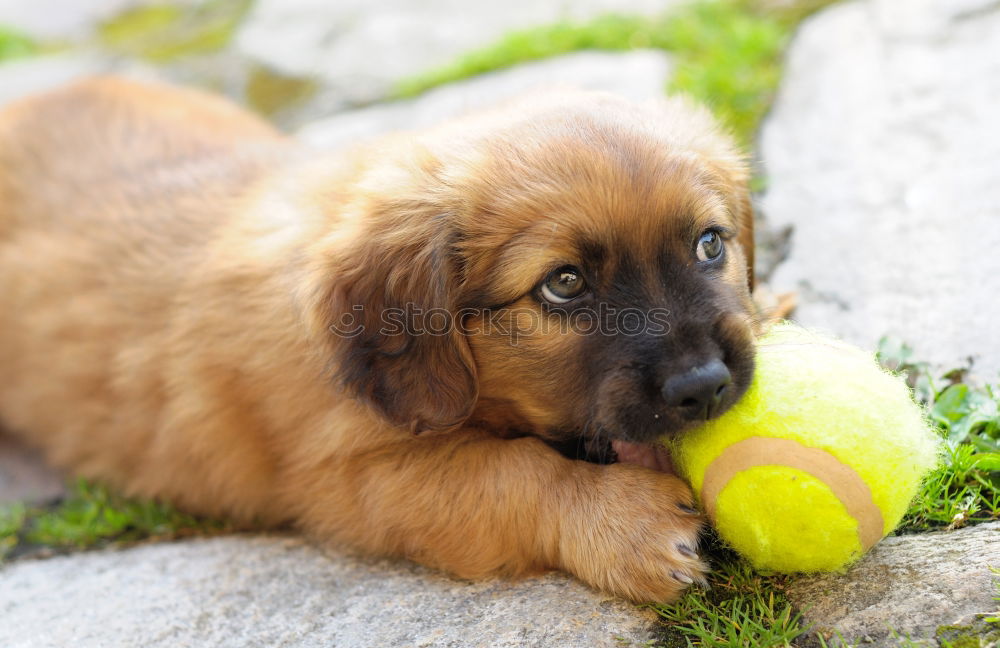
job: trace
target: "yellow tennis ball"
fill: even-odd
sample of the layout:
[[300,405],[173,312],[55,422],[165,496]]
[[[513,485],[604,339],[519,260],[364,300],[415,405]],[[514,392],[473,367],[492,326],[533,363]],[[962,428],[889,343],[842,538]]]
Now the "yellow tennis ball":
[[744,397],[721,417],[680,437],[672,446],[674,460],[722,538],[758,568],[783,572],[836,571],[855,560],[897,526],[927,472],[937,465],[940,443],[903,381],[879,368],[872,355],[845,343],[789,324],[780,324],[759,341],[755,378]]

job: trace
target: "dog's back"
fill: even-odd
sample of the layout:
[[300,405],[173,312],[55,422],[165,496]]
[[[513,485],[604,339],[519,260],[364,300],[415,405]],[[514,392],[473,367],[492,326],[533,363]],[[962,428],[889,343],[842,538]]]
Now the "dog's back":
[[[184,208],[183,199],[204,196],[203,205],[236,186],[246,185],[260,167],[259,162],[285,142],[270,125],[218,98],[196,91],[111,78],[97,78],[11,104],[0,109],[0,192],[0,233],[6,234],[19,225],[54,225],[58,227],[86,227],[91,218],[106,219],[110,210],[123,226],[144,220],[170,218],[183,209],[188,219],[199,217]],[[67,213],[66,204],[75,204],[79,207]]]
[[163,372],[150,369],[172,363],[170,338],[177,318],[176,302],[191,273],[196,273],[218,228],[241,213],[235,204],[274,163],[287,155],[288,142],[268,125],[225,102],[202,93],[112,79],[94,79],[0,109],[0,424],[11,431],[30,433],[32,441],[45,446],[54,461],[94,475],[136,474],[141,457],[157,456],[149,450],[168,395]]

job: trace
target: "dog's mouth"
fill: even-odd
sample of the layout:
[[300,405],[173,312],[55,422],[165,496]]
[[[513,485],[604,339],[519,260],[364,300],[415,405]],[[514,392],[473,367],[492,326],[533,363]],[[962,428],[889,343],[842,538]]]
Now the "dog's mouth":
[[613,454],[611,463],[618,462],[638,465],[662,472],[675,473],[669,451],[665,446],[659,443],[643,443],[626,441],[618,439],[611,439],[611,446]]
[[593,436],[575,437],[563,441],[547,440],[548,444],[568,458],[600,464],[611,464],[618,463],[631,464],[666,473],[676,474],[668,447],[661,441],[640,442],[611,437],[606,434],[598,434]]

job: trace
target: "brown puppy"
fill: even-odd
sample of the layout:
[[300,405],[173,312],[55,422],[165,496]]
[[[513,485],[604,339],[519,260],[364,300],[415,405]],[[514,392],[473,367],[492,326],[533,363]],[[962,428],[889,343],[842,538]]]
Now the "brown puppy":
[[637,600],[670,600],[704,570],[694,550],[700,524],[689,489],[669,473],[651,441],[725,409],[742,394],[752,374],[750,278],[752,233],[744,164],[705,113],[677,100],[641,107],[601,94],[571,93],[540,97],[417,135],[396,136],[338,156],[313,155],[232,105],[196,92],[103,78],[23,101],[0,111],[0,419],[4,427],[45,448],[53,462],[135,494],[165,498],[189,511],[269,524],[293,523],[313,534],[371,552],[403,556],[468,577],[563,568],[596,587]]

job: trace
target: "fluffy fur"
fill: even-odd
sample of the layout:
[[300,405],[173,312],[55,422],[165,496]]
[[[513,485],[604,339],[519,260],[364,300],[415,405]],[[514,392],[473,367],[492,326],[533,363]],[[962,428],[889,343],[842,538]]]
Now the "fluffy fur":
[[[112,79],[96,79],[16,103],[0,111],[0,420],[5,428],[44,448],[52,462],[137,495],[161,497],[189,511],[270,525],[293,524],[320,538],[380,554],[404,556],[468,578],[562,568],[598,588],[637,600],[669,600],[702,573],[691,493],[674,475],[613,459],[613,448],[637,447],[690,424],[659,396],[662,381],[711,357],[723,360],[734,378],[724,405],[739,397],[752,376],[751,274],[752,224],[743,162],[704,112],[678,99],[640,106],[598,93],[554,93],[417,134],[398,135],[329,156],[310,153],[237,107],[202,93]],[[601,305],[667,312],[668,333],[587,335],[565,326],[574,316]],[[571,306],[542,306],[537,289],[549,272],[567,263],[581,268],[591,289]],[[438,334],[386,334],[383,314],[397,308],[441,313],[463,325]],[[706,269],[693,256],[699,234],[713,227],[724,233],[726,258]]]

